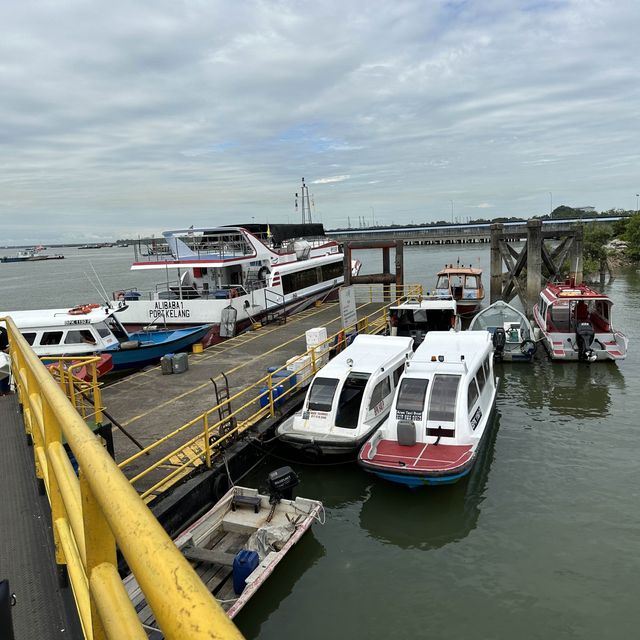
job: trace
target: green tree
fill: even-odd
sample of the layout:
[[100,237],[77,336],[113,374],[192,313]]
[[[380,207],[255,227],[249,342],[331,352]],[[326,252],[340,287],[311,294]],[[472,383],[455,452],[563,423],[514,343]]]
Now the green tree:
[[629,218],[626,227],[623,238],[628,242],[627,255],[631,259],[636,261],[640,260],[640,214],[635,214]]
[[583,268],[585,273],[594,273],[600,271],[606,262],[607,258],[607,252],[604,246],[613,238],[613,233],[610,225],[596,224],[589,224],[585,226],[583,250],[584,252],[584,264]]

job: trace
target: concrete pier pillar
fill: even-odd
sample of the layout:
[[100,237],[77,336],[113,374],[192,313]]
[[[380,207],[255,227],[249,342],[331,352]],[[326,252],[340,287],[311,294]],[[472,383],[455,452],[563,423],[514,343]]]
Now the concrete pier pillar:
[[526,313],[530,317],[532,317],[533,306],[537,303],[542,284],[542,276],[541,272],[542,264],[542,220],[528,220],[527,225],[527,305]]
[[395,255],[395,265],[396,287],[396,296],[403,295],[404,275],[404,242],[401,240],[396,240]]
[[351,283],[351,248],[348,242],[343,243],[343,254],[344,286],[349,286]]
[[[385,247],[382,249],[383,255],[383,274],[390,274],[390,247]],[[384,294],[383,299],[386,304],[390,301],[390,297],[391,285],[387,286],[384,286]]]
[[503,225],[500,223],[495,223],[491,225],[490,271],[490,305],[502,298],[502,268],[499,243],[503,235]]

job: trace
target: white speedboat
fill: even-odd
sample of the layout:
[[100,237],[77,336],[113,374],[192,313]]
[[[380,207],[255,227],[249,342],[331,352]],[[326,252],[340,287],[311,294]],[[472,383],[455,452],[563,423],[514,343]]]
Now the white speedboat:
[[365,444],[359,453],[358,460],[362,467],[382,478],[411,487],[455,482],[470,472],[491,425],[490,419],[495,403],[497,385],[493,371],[493,343],[487,331],[442,332],[432,331],[426,337],[405,369],[388,418],[382,426]]
[[434,330],[444,331],[452,329],[458,332],[461,328],[461,319],[457,312],[457,302],[449,295],[435,295],[429,296],[410,297],[402,303],[389,308],[389,332],[391,336],[411,336],[414,341],[414,349],[418,347],[428,332]]
[[504,301],[499,300],[479,312],[472,320],[469,326],[469,330],[486,330],[491,334],[494,347],[494,356],[497,360],[510,361],[531,361],[536,350],[536,343],[533,337],[533,330],[529,321],[524,314]]
[[114,370],[136,369],[156,362],[165,354],[184,350],[204,337],[210,329],[209,325],[168,330],[127,332],[117,317],[118,310],[96,304],[87,304],[68,309],[51,309],[20,311],[0,311],[0,317],[10,316],[23,336],[38,356],[45,358],[84,356],[98,353],[111,355]]
[[302,410],[282,423],[276,430],[280,440],[298,448],[329,454],[341,454],[357,451],[365,440],[377,429],[389,413],[396,386],[406,363],[413,355],[411,337],[397,337],[358,335],[348,347],[338,354],[316,374],[307,392]]
[[[337,295],[339,286],[344,282],[343,254],[337,242],[325,239],[322,224],[254,224],[242,226],[173,230],[163,232],[164,244],[154,240],[135,245],[135,260],[131,270],[155,270],[163,281],[151,291],[145,292],[124,288],[113,293],[114,303],[128,306],[119,317],[129,329],[137,329],[153,323],[158,326],[185,326],[207,323],[213,325],[204,346],[232,336],[239,330],[270,316],[290,314],[307,307],[316,300]],[[361,263],[353,260],[352,271],[356,275]]]
[[534,306],[533,313],[534,319],[542,334],[544,343],[552,359],[589,361],[604,360],[621,360],[627,357],[628,338],[622,333],[614,329],[612,322],[612,311],[613,303],[607,295],[598,292],[583,284],[577,285],[570,280],[563,284],[550,283],[541,291],[539,302]]

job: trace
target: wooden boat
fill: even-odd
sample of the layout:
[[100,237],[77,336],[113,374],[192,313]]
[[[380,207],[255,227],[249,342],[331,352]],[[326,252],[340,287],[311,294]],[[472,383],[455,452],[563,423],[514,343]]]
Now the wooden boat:
[[431,295],[409,298],[400,304],[389,307],[389,332],[391,336],[411,336],[414,341],[414,350],[423,341],[428,331],[435,330],[445,331],[451,329],[457,331],[461,330],[461,319],[457,312],[458,304],[450,295]]
[[296,448],[329,454],[342,454],[356,452],[365,440],[377,429],[388,415],[398,381],[404,369],[405,363],[413,354],[411,337],[396,337],[365,335],[358,335],[348,347],[338,354],[316,374],[307,392],[302,410],[283,422],[276,430],[280,440]]
[[412,359],[408,362],[386,422],[365,444],[359,454],[358,461],[363,468],[382,478],[411,487],[455,482],[469,473],[473,466],[491,425],[490,419],[495,403],[497,385],[493,371],[493,346],[490,335],[485,331],[442,332],[430,331]]
[[[293,499],[275,498],[258,493],[255,489],[236,486],[231,488],[214,507],[176,538],[174,542],[192,564],[200,577],[230,618],[234,618],[263,584],[294,545],[312,525],[315,519],[323,523],[324,511],[321,501],[297,497]],[[123,582],[143,624],[155,627],[155,618],[134,576],[130,575]],[[246,551],[256,551],[259,562],[252,570],[253,563],[243,570],[239,562],[248,555]]]
[[612,311],[613,303],[607,295],[602,294],[583,284],[576,285],[572,279],[562,284],[550,283],[541,291],[539,301],[534,307],[533,314],[534,320],[542,333],[543,341],[552,359],[589,361],[604,360],[622,360],[627,356],[628,339],[623,333],[614,329],[612,322]]
[[537,344],[533,338],[533,330],[529,321],[523,313],[507,303],[499,300],[477,314],[472,320],[469,326],[469,330],[486,330],[491,334],[494,347],[494,356],[497,360],[508,361],[531,361],[536,350]]
[[207,325],[171,330],[143,331],[128,333],[116,317],[117,310],[95,304],[87,304],[68,309],[53,309],[7,312],[0,312],[0,316],[11,316],[20,331],[39,357],[80,356],[98,353],[111,355],[114,370],[136,369],[157,362],[163,355],[183,350],[200,341],[211,328]]
[[462,315],[469,315],[474,313],[478,310],[485,295],[484,288],[482,282],[482,269],[469,266],[460,265],[458,260],[457,265],[450,264],[438,273],[435,291],[437,295],[451,296],[457,303],[458,312]]

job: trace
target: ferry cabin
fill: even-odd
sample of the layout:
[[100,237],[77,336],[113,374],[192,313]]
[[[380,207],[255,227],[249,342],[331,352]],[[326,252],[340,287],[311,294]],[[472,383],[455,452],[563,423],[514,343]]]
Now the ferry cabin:
[[457,312],[457,302],[448,296],[442,296],[422,297],[408,300],[398,305],[389,308],[389,333],[393,336],[411,336],[414,340],[414,350],[423,341],[427,332],[435,330],[444,331],[452,329],[458,332],[461,328],[461,320]]
[[128,334],[113,314],[113,310],[95,305],[87,306],[86,312],[78,313],[71,309],[57,309],[4,312],[0,312],[0,315],[10,315],[24,338],[32,347],[35,353],[40,356],[77,356],[118,347],[120,343],[129,340]]
[[357,450],[361,445],[380,425],[388,415],[397,385],[406,363],[413,355],[413,339],[409,337],[393,337],[366,335],[358,335],[348,347],[336,356],[316,374],[307,393],[302,410],[279,426],[277,432],[281,440],[297,448],[330,454],[348,453]]
[[496,395],[496,384],[493,368],[493,347],[490,334],[485,331],[465,331],[461,332],[429,332],[405,369],[387,421],[366,443],[359,454],[359,462],[367,470],[383,478],[413,487],[454,482],[469,473],[477,456],[478,449],[488,429]]

